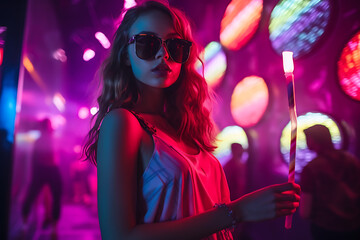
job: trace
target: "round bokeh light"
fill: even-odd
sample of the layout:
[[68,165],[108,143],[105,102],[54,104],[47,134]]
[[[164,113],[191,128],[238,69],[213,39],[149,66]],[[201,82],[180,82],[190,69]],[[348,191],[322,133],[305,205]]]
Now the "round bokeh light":
[[225,47],[231,50],[238,50],[248,42],[257,30],[260,21],[263,8],[263,0],[232,0],[228,6],[221,22],[220,39],[221,44]]
[[350,40],[343,49],[339,60],[337,64],[338,66],[338,73],[339,81],[340,85],[344,92],[352,98],[356,100],[360,101],[360,31],[358,31]]
[[295,59],[309,53],[324,34],[329,24],[332,13],[332,7],[329,0],[282,0],[276,5],[271,14],[269,27],[270,39],[273,48],[279,55],[284,51],[293,51]]
[[213,153],[218,159],[220,163],[224,166],[231,156],[231,144],[234,143],[239,143],[243,146],[244,152],[244,153],[241,160],[246,161],[248,157],[247,151],[248,147],[248,140],[247,136],[245,132],[241,127],[237,126],[230,126],[226,127],[217,135],[215,144],[217,147]]
[[231,100],[231,111],[233,118],[237,124],[243,127],[250,127],[258,123],[261,118],[265,112],[267,108],[269,99],[269,95],[268,88],[265,82],[261,77],[255,76],[250,76],[245,78],[238,83],[234,89]]
[[[319,124],[326,126],[329,130],[331,135],[333,144],[336,149],[340,149],[342,145],[343,140],[342,139],[340,130],[336,122],[328,116],[324,114],[320,113],[314,113],[310,112],[298,117],[297,138],[296,160],[295,169],[296,173],[301,173],[304,166],[313,159],[317,155],[312,151],[307,148],[306,139],[305,135],[303,131],[308,128],[314,125]],[[280,149],[284,159],[287,164],[289,163],[290,140],[291,138],[291,126],[290,121],[283,130],[280,141]]]
[[204,70],[204,75],[207,83],[209,87],[214,88],[219,85],[225,73],[227,67],[227,63],[226,56],[224,52],[220,43],[216,42],[210,42],[205,48],[201,55],[204,56],[204,68],[199,60],[196,64],[196,70],[202,75]]

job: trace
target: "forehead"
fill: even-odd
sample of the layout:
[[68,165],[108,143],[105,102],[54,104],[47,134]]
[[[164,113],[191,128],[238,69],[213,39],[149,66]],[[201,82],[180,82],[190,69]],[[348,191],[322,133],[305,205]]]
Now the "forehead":
[[167,35],[175,33],[174,27],[173,26],[172,19],[166,14],[158,10],[154,10],[146,13],[140,16],[134,23],[130,29],[130,36],[132,36],[142,32],[152,32],[162,37],[164,37]]

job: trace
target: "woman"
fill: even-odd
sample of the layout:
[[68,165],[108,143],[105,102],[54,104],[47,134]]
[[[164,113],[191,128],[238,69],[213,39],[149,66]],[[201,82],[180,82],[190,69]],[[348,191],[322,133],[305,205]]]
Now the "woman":
[[183,12],[162,3],[149,1],[127,10],[116,33],[110,55],[103,65],[103,90],[98,100],[99,110],[94,127],[90,131],[85,153],[97,165],[98,175],[98,208],[101,233],[103,239],[225,239],[233,239],[228,229],[237,223],[247,221],[258,221],[294,213],[298,206],[299,196],[299,186],[295,184],[284,184],[271,186],[230,202],[228,186],[221,165],[210,153],[215,148],[212,144],[212,125],[209,112],[203,105],[209,98],[206,82],[194,69],[194,64],[198,57],[196,45],[192,39],[190,26]]

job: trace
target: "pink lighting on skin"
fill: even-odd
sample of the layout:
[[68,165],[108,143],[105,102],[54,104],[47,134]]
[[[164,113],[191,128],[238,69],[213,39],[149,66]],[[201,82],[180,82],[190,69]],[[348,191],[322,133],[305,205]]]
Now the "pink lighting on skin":
[[95,35],[95,37],[105,49],[111,48],[110,47],[111,45],[107,37],[101,32],[96,32]]
[[59,93],[56,93],[53,97],[53,102],[56,107],[60,112],[64,112],[65,108],[65,105],[66,101],[64,97]]
[[86,107],[81,107],[78,112],[78,117],[81,119],[85,119],[89,116],[89,112],[90,113],[88,108]]
[[93,57],[94,59],[95,53],[92,49],[86,49],[84,50],[83,59],[84,61],[88,61],[92,59]]

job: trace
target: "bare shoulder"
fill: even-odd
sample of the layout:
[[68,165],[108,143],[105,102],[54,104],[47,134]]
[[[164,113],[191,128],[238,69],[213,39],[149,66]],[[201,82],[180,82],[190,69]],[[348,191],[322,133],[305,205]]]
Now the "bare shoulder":
[[136,126],[140,127],[140,125],[137,120],[135,116],[129,111],[125,109],[119,108],[121,109],[115,109],[110,112],[105,116],[101,125],[101,128],[113,127],[118,129],[119,128],[127,127],[128,125],[132,125],[132,127],[136,127]]
[[98,160],[104,159],[115,159],[126,153],[131,150],[133,155],[137,150],[133,147],[138,148],[141,141],[142,135],[142,129],[136,117],[132,113],[127,110],[123,109],[117,109],[110,112],[105,116],[101,125],[100,130],[98,145]]

